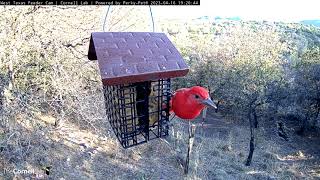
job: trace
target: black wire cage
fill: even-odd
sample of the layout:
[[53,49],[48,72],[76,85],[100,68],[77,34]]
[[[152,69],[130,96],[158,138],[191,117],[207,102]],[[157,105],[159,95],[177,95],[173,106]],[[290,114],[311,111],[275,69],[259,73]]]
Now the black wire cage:
[[125,148],[131,147],[148,141],[157,138],[163,137],[168,135],[169,128],[168,124],[171,92],[170,78],[187,75],[188,68],[177,50],[164,33],[134,32],[96,32],[91,34],[88,58],[91,60],[98,60],[103,86],[107,117],[110,124],[121,145]]
[[124,85],[104,86],[105,103],[107,116],[115,134],[123,147],[129,147],[146,142],[150,140],[168,135],[169,110],[170,92],[170,79],[162,80],[141,82]]

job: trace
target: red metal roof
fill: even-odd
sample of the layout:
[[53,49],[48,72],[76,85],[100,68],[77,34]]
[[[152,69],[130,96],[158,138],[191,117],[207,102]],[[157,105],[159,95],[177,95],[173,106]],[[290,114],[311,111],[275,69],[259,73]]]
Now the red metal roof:
[[138,32],[92,32],[89,48],[88,57],[91,60],[98,60],[102,80],[104,85],[113,85],[122,84],[145,81],[185,76],[189,70],[187,65],[178,51],[172,43],[164,33]]

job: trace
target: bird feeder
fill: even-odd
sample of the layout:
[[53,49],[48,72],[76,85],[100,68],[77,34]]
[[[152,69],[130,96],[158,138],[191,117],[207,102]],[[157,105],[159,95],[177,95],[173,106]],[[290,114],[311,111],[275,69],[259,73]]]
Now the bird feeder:
[[95,32],[91,34],[88,56],[89,60],[98,60],[104,93],[106,111],[108,120],[115,134],[123,147],[126,148],[141,144],[153,139],[168,135],[169,109],[169,103],[171,95],[170,86],[170,78],[184,76],[188,73],[188,67],[179,52],[164,33],[138,32]]

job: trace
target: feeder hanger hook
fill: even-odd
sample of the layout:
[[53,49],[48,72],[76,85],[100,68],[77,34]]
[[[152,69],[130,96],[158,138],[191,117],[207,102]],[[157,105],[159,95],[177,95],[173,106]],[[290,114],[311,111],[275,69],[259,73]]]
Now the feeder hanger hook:
[[[111,12],[111,5],[109,5],[104,19],[103,25],[102,29],[103,27],[103,32],[105,32],[105,28],[107,19],[109,12],[110,10]],[[150,5],[149,4],[149,8],[152,24],[152,31],[155,32],[155,27],[153,13]]]

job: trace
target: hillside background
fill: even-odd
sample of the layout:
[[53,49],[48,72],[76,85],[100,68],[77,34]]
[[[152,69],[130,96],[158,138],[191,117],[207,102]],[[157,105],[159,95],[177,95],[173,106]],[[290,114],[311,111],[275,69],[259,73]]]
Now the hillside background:
[[[295,23],[246,21],[239,19],[218,19],[212,20],[204,18],[186,20],[172,19],[155,19],[156,32],[165,32],[184,57],[190,68],[190,73],[186,77],[173,79],[173,89],[200,85],[210,89],[211,96],[219,102],[219,112],[210,111],[207,120],[209,127],[197,127],[196,141],[191,161],[192,167],[189,176],[184,175],[176,157],[184,157],[186,148],[187,124],[179,119],[173,119],[173,126],[166,142],[160,139],[126,150],[122,149],[106,120],[103,95],[97,62],[87,60],[90,32],[102,31],[105,12],[103,7],[42,7],[0,7],[0,175],[6,179],[23,179],[35,177],[53,179],[243,179],[320,179],[320,140],[319,131],[320,123],[320,30],[318,26]],[[107,31],[152,31],[149,10],[145,7],[117,7],[108,17],[105,27]],[[248,155],[250,137],[249,120],[257,125],[255,129],[255,149],[251,165],[244,165]],[[11,169],[33,169],[35,174],[14,174]]]

